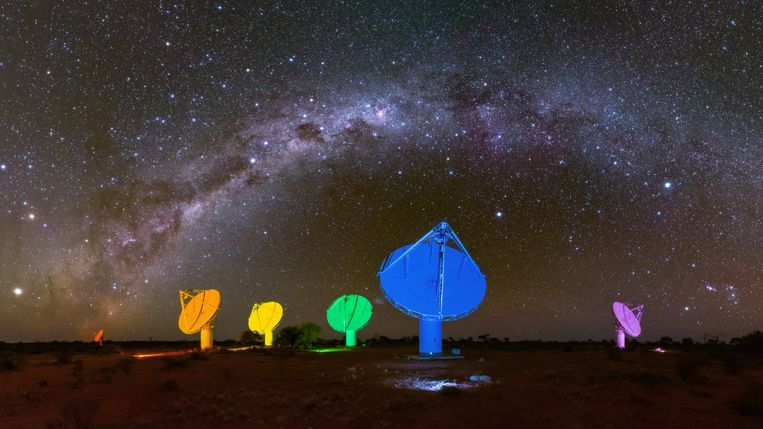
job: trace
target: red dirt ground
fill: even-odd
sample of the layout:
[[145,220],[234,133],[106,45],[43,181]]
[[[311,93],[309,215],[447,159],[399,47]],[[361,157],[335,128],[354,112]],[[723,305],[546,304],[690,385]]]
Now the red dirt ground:
[[[681,353],[662,354],[641,352],[624,353],[622,361],[601,347],[569,352],[536,350],[532,351],[464,350],[465,359],[437,361],[404,360],[401,355],[415,352],[415,347],[399,348],[382,347],[332,353],[299,352],[292,356],[277,352],[249,351],[135,359],[122,355],[74,355],[74,363],[56,364],[51,356],[29,356],[18,371],[0,371],[0,428],[150,428],[181,427],[185,429],[214,427],[359,428],[479,427],[618,428],[626,427],[749,428],[762,426],[760,417],[742,416],[730,404],[729,399],[743,390],[748,380],[763,378],[760,369],[748,369],[739,376],[729,376],[716,362],[701,366],[697,380],[688,384],[679,378],[675,367]],[[404,388],[401,384],[411,380],[452,380],[465,385],[436,392]],[[489,375],[491,382],[466,384],[470,375]]]

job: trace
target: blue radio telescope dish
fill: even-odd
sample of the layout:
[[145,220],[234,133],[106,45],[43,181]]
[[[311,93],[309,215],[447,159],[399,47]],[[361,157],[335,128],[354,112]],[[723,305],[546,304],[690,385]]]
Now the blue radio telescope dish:
[[420,320],[420,353],[431,354],[441,353],[442,322],[456,320],[468,315],[477,309],[484,297],[486,289],[485,276],[471,257],[450,226],[446,222],[442,222],[413,244],[401,247],[390,254],[383,263],[378,273],[382,290],[387,300],[401,311]]

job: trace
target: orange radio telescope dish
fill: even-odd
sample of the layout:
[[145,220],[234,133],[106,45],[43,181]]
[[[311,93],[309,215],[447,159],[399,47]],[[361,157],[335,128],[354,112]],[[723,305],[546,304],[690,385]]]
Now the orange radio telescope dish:
[[179,329],[186,334],[193,334],[201,332],[201,341],[200,346],[201,350],[207,350],[212,348],[213,342],[212,330],[214,326],[214,322],[220,308],[221,297],[219,291],[212,289],[202,290],[179,291],[182,310],[178,322]]
[[283,315],[283,308],[281,304],[277,302],[266,302],[262,303],[255,303],[248,321],[249,330],[264,336],[264,345],[267,347],[272,346],[273,338],[273,332],[280,322]]
[[94,342],[98,343],[100,347],[101,346],[103,345],[103,339],[104,333],[103,329],[100,329],[94,336]]

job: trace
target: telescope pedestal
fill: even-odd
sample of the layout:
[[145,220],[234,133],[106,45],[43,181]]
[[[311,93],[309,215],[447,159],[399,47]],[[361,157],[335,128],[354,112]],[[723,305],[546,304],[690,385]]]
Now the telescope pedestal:
[[439,320],[429,320],[419,319],[419,353],[424,354],[442,354],[442,322]]
[[209,350],[213,348],[213,340],[212,327],[206,326],[200,330],[200,334],[201,338],[201,342],[200,347],[201,351]]
[[273,331],[266,331],[264,337],[264,346],[269,347],[271,347],[273,343]]
[[622,349],[626,348],[625,347],[625,334],[624,330],[620,327],[619,327],[617,328],[616,329],[616,342],[617,348]]
[[347,330],[346,332],[345,330],[346,342],[346,347],[355,347],[356,345],[356,331],[354,330]]

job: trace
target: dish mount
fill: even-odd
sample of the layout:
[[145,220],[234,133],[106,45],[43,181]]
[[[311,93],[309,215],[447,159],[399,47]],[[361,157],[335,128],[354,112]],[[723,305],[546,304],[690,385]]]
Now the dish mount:
[[633,306],[633,305],[620,302],[613,302],[612,308],[615,319],[616,344],[619,349],[625,348],[625,336],[626,334],[634,338],[639,336],[641,332],[641,320],[643,312],[643,305]]
[[413,244],[401,247],[390,254],[382,264],[378,273],[382,290],[387,300],[404,313],[419,320],[419,353],[428,355],[442,354],[442,323],[459,319],[471,314],[482,302],[486,289],[485,275],[481,271],[449,224],[443,220]]

